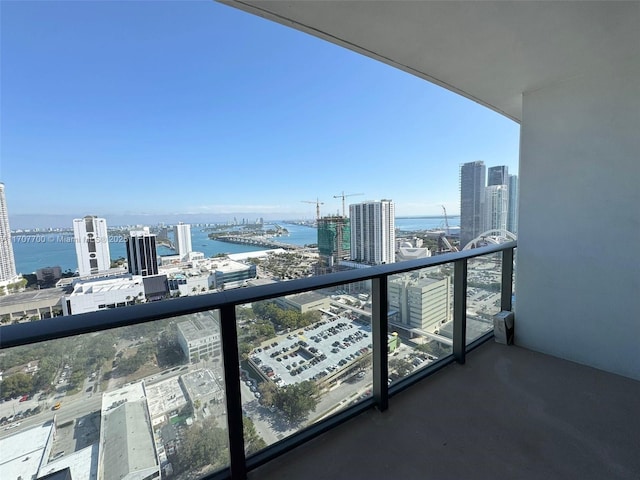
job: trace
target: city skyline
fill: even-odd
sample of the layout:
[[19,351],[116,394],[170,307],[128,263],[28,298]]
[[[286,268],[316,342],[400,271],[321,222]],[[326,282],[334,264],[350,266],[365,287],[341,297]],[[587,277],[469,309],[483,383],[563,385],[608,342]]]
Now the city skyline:
[[518,200],[518,175],[509,175],[508,167],[504,165],[487,167],[482,161],[464,163],[460,168],[460,196],[462,208],[460,219],[460,245],[462,249],[473,240],[489,231],[507,231],[513,234],[517,234]]
[[[77,218],[90,212],[106,218],[116,215],[208,215],[212,217],[314,218],[314,207],[300,202],[320,198],[323,216],[340,211],[339,192],[363,192],[363,199],[394,198],[398,216],[439,214],[444,204],[452,215],[459,211],[457,175],[460,164],[477,159],[509,166],[509,172],[517,171],[519,125],[472,102],[412,76],[304,34],[244,14],[214,2],[67,3],[2,2],[3,129],[0,180],[11,187],[8,192],[12,217],[62,214]],[[145,179],[124,195],[116,194],[134,166],[144,166]],[[398,181],[393,183],[376,171],[393,165]],[[73,184],[73,195],[40,195],[33,192],[54,192]]]

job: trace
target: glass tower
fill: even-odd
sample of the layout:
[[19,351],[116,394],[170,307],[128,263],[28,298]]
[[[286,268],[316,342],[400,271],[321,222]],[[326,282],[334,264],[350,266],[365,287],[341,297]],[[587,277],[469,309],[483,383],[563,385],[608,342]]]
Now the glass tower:
[[460,246],[463,247],[472,240],[482,233],[483,219],[483,209],[484,191],[486,180],[486,168],[483,161],[476,161],[463,164],[460,170]]

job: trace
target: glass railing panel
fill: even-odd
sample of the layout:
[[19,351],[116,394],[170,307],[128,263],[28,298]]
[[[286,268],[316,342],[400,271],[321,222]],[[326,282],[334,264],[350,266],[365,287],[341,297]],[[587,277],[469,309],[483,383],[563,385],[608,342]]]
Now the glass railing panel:
[[517,255],[518,251],[516,247],[513,251],[513,264],[512,287],[512,311],[516,312],[515,311],[516,299],[516,286],[517,264]]
[[253,303],[237,307],[238,337],[241,362],[241,393],[245,426],[245,449],[249,455],[345,408],[371,395],[372,380],[371,284],[367,281]]
[[389,386],[395,381],[444,358],[452,353],[453,323],[453,264],[448,263],[443,265],[390,276],[388,282],[389,343],[388,347],[389,359]]
[[[229,462],[228,439],[219,322],[215,311],[195,314],[2,350],[0,369],[3,373],[0,409],[1,422],[0,441],[29,446],[28,461],[20,463],[25,478],[35,478],[70,467],[74,476],[105,479],[136,475],[140,478],[197,478],[227,466]],[[2,470],[10,467],[10,462],[0,466],[0,478],[6,478]]]
[[502,254],[499,252],[474,258],[468,260],[467,289],[467,310],[466,343],[469,344],[481,336],[493,330],[493,316],[501,311],[501,286],[502,264]]

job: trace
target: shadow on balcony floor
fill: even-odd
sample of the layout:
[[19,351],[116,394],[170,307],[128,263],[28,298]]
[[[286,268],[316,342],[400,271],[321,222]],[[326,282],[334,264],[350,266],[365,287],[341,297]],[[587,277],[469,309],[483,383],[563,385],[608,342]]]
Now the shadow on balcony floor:
[[369,411],[281,457],[251,472],[248,479],[403,479],[635,479],[640,479],[640,382],[516,347],[508,347],[490,342],[470,353],[464,366],[453,364],[392,398],[388,412]]

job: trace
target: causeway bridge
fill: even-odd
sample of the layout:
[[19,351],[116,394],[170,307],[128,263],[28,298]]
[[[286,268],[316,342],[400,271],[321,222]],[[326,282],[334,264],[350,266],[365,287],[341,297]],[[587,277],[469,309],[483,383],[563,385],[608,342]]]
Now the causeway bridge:
[[280,248],[293,251],[301,250],[305,247],[279,242],[260,236],[250,236],[228,235],[225,236],[220,236],[214,239],[216,240],[229,243],[239,244],[252,245],[270,248]]

